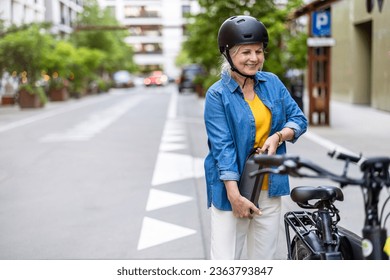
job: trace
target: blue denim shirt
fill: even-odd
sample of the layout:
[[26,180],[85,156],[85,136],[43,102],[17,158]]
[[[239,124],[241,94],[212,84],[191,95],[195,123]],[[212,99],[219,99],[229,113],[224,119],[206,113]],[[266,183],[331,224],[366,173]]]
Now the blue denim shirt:
[[[212,204],[217,208],[223,210],[232,210],[224,184],[224,180],[239,180],[247,157],[254,145],[256,131],[254,117],[249,106],[245,100],[242,91],[237,83],[228,72],[223,72],[220,80],[211,86],[206,93],[204,117],[207,131],[209,152],[204,163],[206,182],[207,186],[208,208]],[[290,142],[294,142],[307,130],[307,119],[286,88],[277,76],[268,72],[258,72],[255,77],[255,92],[272,113],[271,135],[285,127],[289,127],[295,131],[294,139]],[[270,174],[268,191],[270,197],[288,195],[290,191],[289,183],[287,175],[280,175]],[[284,142],[277,150],[277,154],[286,153],[286,146]]]

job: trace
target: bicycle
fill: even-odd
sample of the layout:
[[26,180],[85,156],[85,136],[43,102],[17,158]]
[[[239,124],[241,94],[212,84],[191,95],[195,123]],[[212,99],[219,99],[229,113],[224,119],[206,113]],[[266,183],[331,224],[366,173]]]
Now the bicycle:
[[[285,233],[287,242],[287,259],[292,260],[316,259],[323,260],[363,259],[378,260],[390,259],[388,255],[384,252],[384,248],[387,236],[387,230],[385,226],[390,213],[385,214],[385,208],[390,199],[390,192],[381,208],[380,216],[378,211],[379,199],[382,189],[386,188],[390,191],[390,176],[389,171],[390,157],[374,157],[365,159],[361,155],[357,156],[335,151],[327,154],[332,157],[344,161],[344,168],[341,175],[336,174],[306,159],[302,159],[298,156],[278,155],[255,155],[254,162],[262,167],[250,173],[250,177],[259,176],[266,173],[283,174],[301,178],[316,178],[329,179],[334,182],[339,183],[340,187],[332,186],[297,186],[291,190],[290,197],[299,206],[304,209],[310,209],[314,211],[291,211],[284,214]],[[348,185],[355,185],[360,186],[363,192],[365,215],[365,220],[361,237],[345,228],[338,225],[340,218],[339,211],[333,203],[337,201],[343,201],[344,197],[341,189]],[[350,162],[358,165],[362,174],[362,178],[352,178],[347,175]],[[296,233],[292,239],[290,232]]]

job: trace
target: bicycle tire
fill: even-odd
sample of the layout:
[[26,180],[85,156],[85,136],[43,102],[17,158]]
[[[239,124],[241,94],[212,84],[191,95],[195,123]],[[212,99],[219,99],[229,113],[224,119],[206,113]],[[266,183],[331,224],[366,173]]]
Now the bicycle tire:
[[[302,240],[298,238],[294,238],[294,242],[293,240],[291,247],[291,259],[294,260],[315,260],[322,259],[317,255],[312,253],[311,251],[305,244]],[[352,247],[350,243],[347,238],[343,237],[340,241],[340,248],[339,248],[341,255],[342,260],[345,260],[362,259],[357,256],[354,256]]]
[[346,238],[341,238],[340,242],[340,246],[339,251],[340,249],[341,255],[343,260],[351,260],[355,259],[353,254],[353,250],[350,243],[349,242]]
[[312,253],[310,249],[305,245],[303,241],[297,238],[294,238],[294,242],[292,243],[291,258],[293,260],[309,260],[314,258]]

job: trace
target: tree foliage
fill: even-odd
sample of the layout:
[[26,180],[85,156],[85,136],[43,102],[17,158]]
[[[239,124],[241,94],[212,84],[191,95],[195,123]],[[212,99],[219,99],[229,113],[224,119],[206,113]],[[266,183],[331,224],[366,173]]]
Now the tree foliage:
[[[89,30],[74,32],[71,37],[72,42],[78,47],[87,47],[87,48],[99,50],[107,54],[104,61],[104,69],[110,73],[119,70],[125,69],[131,71],[136,71],[136,66],[133,60],[133,50],[124,40],[127,35],[127,31],[121,30],[117,27],[121,26],[112,14],[110,10],[106,9],[101,9],[96,0],[88,0],[84,2],[84,11],[77,20],[78,25],[92,28]],[[105,27],[112,27],[112,29],[108,29]]]
[[0,39],[0,69],[4,71],[22,73],[24,73],[24,82],[33,85],[40,79],[41,73],[45,67],[44,60],[45,62],[45,57],[50,51],[50,47],[53,45],[54,41],[53,37],[48,34],[40,25],[33,24],[27,29],[23,29],[16,32],[10,32]]
[[180,57],[182,64],[186,57],[188,62],[202,64],[210,73],[217,73],[219,69],[221,58],[218,48],[217,37],[219,28],[226,19],[234,15],[250,15],[262,21],[267,28],[269,35],[269,44],[266,51],[266,61],[264,67],[264,71],[269,71],[273,72],[283,79],[284,76],[288,69],[305,67],[306,59],[306,35],[298,33],[293,35],[287,27],[287,16],[293,9],[302,5],[302,0],[289,0],[285,7],[277,6],[273,0],[264,0],[260,1],[252,0],[226,0],[222,1],[214,0],[198,0],[203,12],[196,15],[189,15],[190,24],[188,26],[188,36],[186,40],[183,44],[183,50]]

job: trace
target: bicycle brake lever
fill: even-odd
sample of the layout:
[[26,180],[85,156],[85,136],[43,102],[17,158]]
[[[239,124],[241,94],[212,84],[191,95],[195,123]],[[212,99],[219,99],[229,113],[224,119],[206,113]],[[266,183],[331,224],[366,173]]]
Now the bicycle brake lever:
[[286,160],[283,165],[285,171],[284,174],[288,174],[294,177],[301,177],[298,171],[298,167],[297,163],[293,160]]
[[274,173],[273,170],[274,169],[268,168],[264,168],[260,169],[253,171],[249,173],[249,177],[252,178],[261,174],[270,173]]

